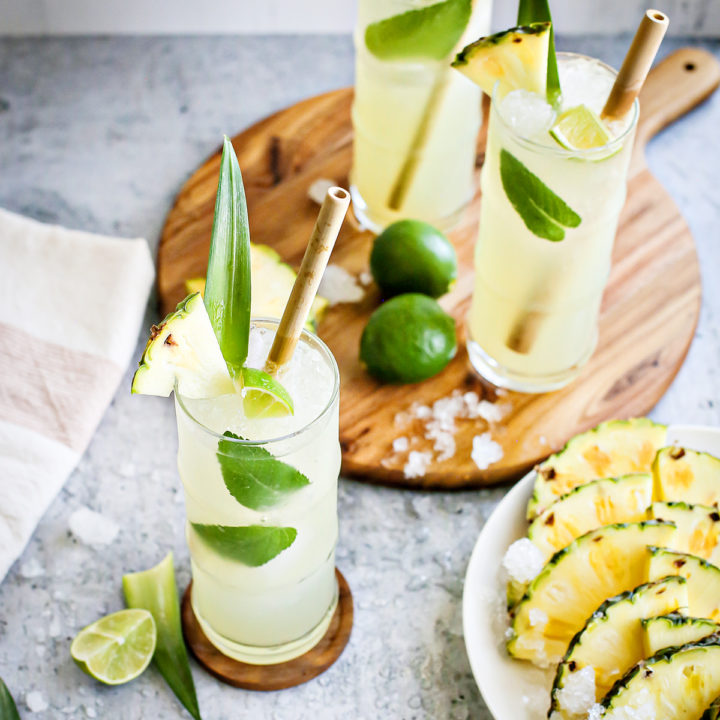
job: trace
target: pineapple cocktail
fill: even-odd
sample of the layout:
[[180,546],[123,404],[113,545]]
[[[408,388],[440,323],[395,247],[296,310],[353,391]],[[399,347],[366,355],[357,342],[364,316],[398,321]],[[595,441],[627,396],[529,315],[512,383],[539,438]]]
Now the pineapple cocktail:
[[[492,89],[492,102],[486,154],[481,180],[482,199],[479,236],[475,253],[475,284],[468,324],[468,353],[475,369],[495,384],[526,392],[542,392],[562,387],[574,377],[593,352],[597,338],[597,322],[603,290],[609,274],[612,248],[619,216],[626,196],[626,180],[638,111],[637,101],[623,117],[606,122],[600,116],[616,77],[615,71],[595,59],[573,54],[557,54],[560,92],[545,92],[550,23],[536,23],[476,42],[460,54],[454,65]],[[488,57],[514,54],[516,77],[495,80],[482,65]]]
[[[282,384],[292,398],[294,414],[277,417],[247,417],[240,393],[231,393],[214,398],[190,400],[176,393],[178,436],[178,469],[184,487],[187,513],[187,540],[192,560],[192,604],[196,617],[210,641],[227,656],[255,664],[283,662],[312,648],[326,631],[337,602],[334,555],[338,529],[336,503],[340,456],[338,436],[338,370],[331,353],[318,338],[305,331],[290,363],[281,376]],[[262,368],[275,334],[276,321],[253,321],[246,368]]]
[[355,135],[351,188],[355,213],[369,227],[377,232],[396,220],[409,217],[424,220],[443,229],[451,228],[474,193],[473,178],[477,135],[480,124],[480,92],[473,84],[448,68],[448,59],[461,37],[482,34],[489,28],[491,0],[360,0],[355,36],[356,58],[355,98],[352,112]]

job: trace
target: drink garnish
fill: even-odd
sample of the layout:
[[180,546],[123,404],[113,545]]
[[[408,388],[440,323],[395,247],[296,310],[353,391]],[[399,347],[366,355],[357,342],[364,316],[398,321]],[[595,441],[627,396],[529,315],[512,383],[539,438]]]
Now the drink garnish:
[[294,414],[294,406],[290,394],[278,380],[264,371],[252,368],[242,367],[242,386],[243,406],[245,417],[254,419],[282,417]]
[[440,2],[393,16],[368,25],[365,32],[365,42],[368,49],[374,56],[382,60],[425,59],[443,60],[451,53],[466,27],[472,12],[472,0],[446,0]]
[[563,147],[570,150],[588,150],[601,147],[607,144],[613,139],[607,127],[598,115],[585,105],[580,105],[567,110],[560,115],[550,131],[551,136]]
[[159,564],[145,571],[130,573],[123,576],[123,590],[128,607],[148,610],[153,616],[157,630],[157,641],[153,661],[164,678],[179,700],[195,720],[202,720],[181,626],[179,605],[173,563],[173,556],[171,551]]
[[217,456],[226,488],[236,501],[244,506],[254,510],[267,509],[280,503],[286,496],[299,490],[309,484],[308,478],[294,467],[276,458],[266,449],[257,445],[235,442],[244,439],[227,430],[223,440],[219,440]]
[[548,0],[520,0],[517,19],[518,25],[525,25],[540,22],[550,22],[550,32],[547,61],[546,78],[546,96],[548,103],[554,107],[559,106],[561,91],[558,68],[554,37],[554,28]]
[[509,201],[520,216],[528,229],[537,236],[555,242],[562,241],[565,236],[565,228],[574,228],[580,225],[581,217],[534,174],[507,150],[503,149],[500,152],[500,172],[502,184]]
[[260,525],[242,526],[229,526],[192,523],[192,527],[196,534],[217,553],[222,556],[233,561],[239,562],[251,567],[258,567],[264,565],[292,545],[297,535],[297,529],[290,527],[277,527]]

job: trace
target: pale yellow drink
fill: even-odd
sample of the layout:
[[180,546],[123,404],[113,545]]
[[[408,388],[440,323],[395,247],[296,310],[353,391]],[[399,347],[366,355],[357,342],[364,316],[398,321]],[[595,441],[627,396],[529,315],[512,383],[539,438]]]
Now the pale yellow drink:
[[[355,98],[352,113],[355,136],[351,188],[355,214],[376,233],[397,219],[410,218],[424,220],[445,230],[456,223],[463,209],[473,197],[476,140],[481,120],[479,87],[449,68],[449,60],[380,60],[369,51],[365,42],[365,31],[368,24],[414,9],[433,4],[438,0],[359,0],[358,19],[355,35],[356,63]],[[491,0],[476,0],[465,35],[476,37],[487,33],[490,20]],[[410,154],[414,169],[401,202],[393,208],[392,196]],[[418,129],[424,121],[428,123],[426,139],[417,151],[410,153]],[[427,115],[428,106],[435,103],[434,109]]]
[[[246,663],[265,664],[283,662],[306,652],[324,636],[338,602],[334,557],[337,538],[337,482],[340,466],[340,451],[338,435],[338,370],[331,353],[319,339],[304,331],[289,367],[280,378],[295,402],[295,415],[281,418],[251,419],[244,417],[240,395],[228,395],[205,400],[189,400],[176,396],[179,445],[178,466],[184,488],[187,513],[187,538],[192,560],[192,607],[207,637],[222,653]],[[269,452],[275,459],[298,470],[310,483],[257,510],[243,505],[228,491],[227,468],[244,470],[243,459],[247,448]],[[292,529],[297,533],[291,545],[260,566],[252,566],[220,552],[195,529],[207,525],[230,527],[257,526]],[[255,321],[251,328],[248,367],[261,367],[274,337],[276,321]],[[267,476],[265,465],[252,466],[261,480]],[[221,437],[228,430],[249,442]],[[218,453],[227,458],[224,469]]]
[[[609,129],[616,136],[607,146],[582,152],[563,149],[548,132],[555,119],[551,109],[529,94],[493,98],[485,160],[481,178],[482,198],[479,235],[475,255],[475,285],[469,320],[468,352],[473,365],[483,376],[500,386],[527,392],[543,392],[561,387],[574,378],[595,348],[600,304],[610,268],[611,255],[618,219],[626,197],[626,181],[638,111],[637,102],[627,117]],[[557,243],[532,233],[507,197],[500,175],[500,154],[507,150],[582,218],[579,226],[564,228],[565,238]],[[616,73],[600,62],[583,56],[559,53],[558,57],[563,98],[559,112],[583,104],[600,114]],[[531,107],[522,107],[525,99]]]

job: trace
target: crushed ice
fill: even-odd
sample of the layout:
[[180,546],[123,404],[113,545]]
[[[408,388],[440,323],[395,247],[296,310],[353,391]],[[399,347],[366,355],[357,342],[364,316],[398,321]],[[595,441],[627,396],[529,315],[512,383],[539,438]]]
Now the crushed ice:
[[332,264],[329,264],[326,268],[321,281],[318,292],[321,296],[328,300],[331,306],[342,303],[356,303],[363,299],[365,292],[364,288],[360,285],[356,277],[340,266]]
[[27,693],[25,698],[25,702],[28,710],[31,712],[42,712],[49,708],[49,704],[41,692],[35,690]]
[[69,528],[73,535],[84,544],[93,545],[106,545],[112,543],[119,531],[119,526],[112,519],[83,506],[71,514],[69,518]]
[[40,577],[45,574],[45,569],[37,559],[31,558],[20,566],[19,571],[20,576],[25,579],[30,579]]
[[511,579],[521,583],[530,583],[540,572],[544,565],[544,556],[538,547],[528,538],[521,538],[511,544],[503,557],[502,564]]
[[323,178],[319,178],[312,182],[308,189],[308,196],[311,200],[319,205],[322,205],[329,189],[338,185],[334,180]]

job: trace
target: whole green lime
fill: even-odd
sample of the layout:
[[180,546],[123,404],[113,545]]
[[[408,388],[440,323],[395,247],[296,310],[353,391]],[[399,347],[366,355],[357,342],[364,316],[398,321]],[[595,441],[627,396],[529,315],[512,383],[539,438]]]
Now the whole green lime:
[[360,346],[360,360],[365,363],[370,374],[383,382],[394,383],[412,383],[424,380],[435,375],[443,369],[455,355],[457,346],[454,319],[445,313],[435,300],[419,293],[400,295],[385,302],[372,314],[362,334]]
[[407,293],[416,292],[435,297],[445,294],[457,277],[457,259],[454,247],[440,231],[427,223],[416,220],[402,220],[388,226],[375,240],[370,259],[371,272],[385,297]]

